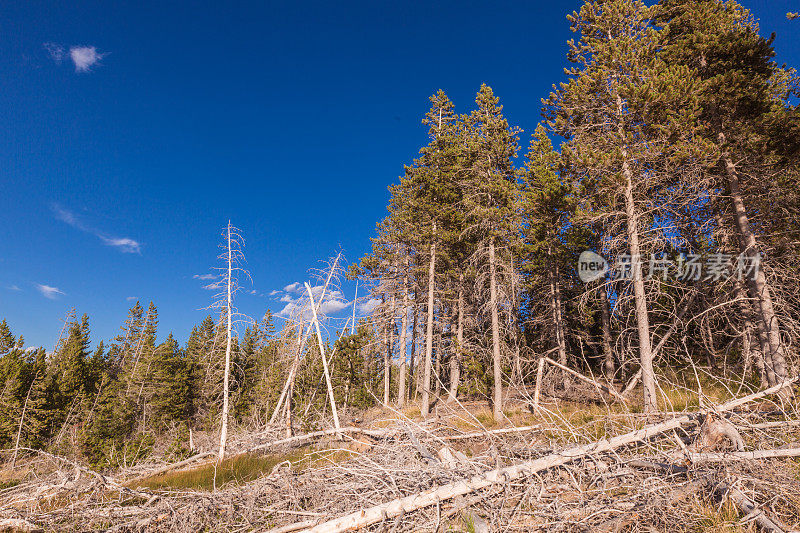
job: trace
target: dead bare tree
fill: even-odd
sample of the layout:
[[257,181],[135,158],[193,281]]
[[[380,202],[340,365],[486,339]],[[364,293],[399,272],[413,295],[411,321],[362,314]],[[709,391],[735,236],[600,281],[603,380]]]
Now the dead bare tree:
[[225,321],[226,343],[223,377],[222,404],[219,444],[218,461],[222,461],[225,457],[228,436],[229,416],[230,407],[229,403],[232,341],[234,322],[243,320],[253,321],[237,311],[234,305],[234,300],[236,293],[243,289],[240,280],[246,279],[252,282],[251,276],[245,268],[246,260],[244,254],[245,241],[239,228],[234,227],[229,220],[223,232],[223,241],[220,245],[222,252],[218,257],[224,266],[215,267],[217,280],[205,287],[217,290],[210,308],[220,311],[220,319]]

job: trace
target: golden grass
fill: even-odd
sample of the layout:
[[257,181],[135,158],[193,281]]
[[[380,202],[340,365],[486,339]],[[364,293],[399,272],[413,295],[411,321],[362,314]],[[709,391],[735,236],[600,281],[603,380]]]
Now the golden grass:
[[303,467],[308,461],[307,455],[310,448],[301,448],[285,454],[258,455],[254,454],[243,454],[223,460],[220,464],[213,463],[204,465],[194,469],[171,472],[146,478],[137,482],[137,486],[153,489],[192,490],[210,491],[230,483],[239,484],[251,481],[271,472],[275,465],[288,460],[293,467],[298,466]]
[[727,500],[720,505],[704,503],[697,503],[693,509],[699,518],[695,530],[699,533],[754,533],[758,530],[753,522],[745,524],[739,523],[741,517],[738,510],[730,500]]

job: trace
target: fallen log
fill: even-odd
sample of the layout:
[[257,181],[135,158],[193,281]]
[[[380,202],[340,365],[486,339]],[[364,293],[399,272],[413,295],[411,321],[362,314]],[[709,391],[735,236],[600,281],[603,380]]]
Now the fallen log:
[[247,449],[244,453],[256,451],[287,444],[296,445],[304,443],[321,437],[340,434],[361,434],[372,437],[384,437],[393,432],[390,431],[378,430],[371,430],[354,427],[345,427],[336,429],[336,428],[318,431],[278,440],[268,443],[258,445]]
[[463,434],[452,435],[440,437],[440,439],[445,441],[452,440],[457,440],[477,438],[493,435],[512,433],[518,433],[532,431],[543,428],[540,424],[533,426],[526,426],[505,428],[483,431],[479,431]]
[[627,404],[627,400],[611,386],[606,386],[575,371],[547,357],[543,357],[543,360],[572,375],[583,381],[592,385],[613,397],[619,400],[625,404]]
[[748,460],[756,460],[770,458],[775,458],[796,457],[800,456],[800,448],[788,448],[784,449],[772,449],[749,451],[738,451],[717,453],[705,452],[694,452],[682,453],[681,455],[689,459],[693,462],[705,461],[718,462],[731,459],[739,461]]
[[758,505],[745,496],[742,492],[733,486],[723,482],[716,486],[716,491],[723,496],[729,498],[744,513],[745,517],[754,521],[763,529],[768,532],[775,533],[786,533],[785,526],[780,525],[766,514]]
[[[697,414],[692,413],[678,417],[615,437],[572,448],[530,461],[507,467],[495,469],[469,478],[397,499],[330,520],[307,530],[311,533],[337,533],[355,530],[429,506],[436,505],[442,501],[477,491],[499,483],[504,483],[542,471],[567,464],[586,456],[610,451],[624,446],[643,441],[692,422]],[[795,377],[771,388],[721,404],[713,410],[718,413],[730,410],[773,393],[780,391],[796,382],[799,377]]]
[[16,532],[34,533],[35,532],[43,532],[44,528],[23,519],[7,518],[5,519],[0,519],[0,531],[4,531],[8,530]]
[[[695,481],[705,485],[708,490],[716,493],[723,497],[728,497],[744,514],[746,519],[753,520],[764,530],[773,533],[786,533],[786,527],[771,518],[752,501],[748,498],[739,490],[725,482],[713,483],[708,475]],[[664,470],[670,473],[688,473],[688,468],[677,465],[658,463],[638,460],[627,463],[632,466],[642,467],[657,470]]]

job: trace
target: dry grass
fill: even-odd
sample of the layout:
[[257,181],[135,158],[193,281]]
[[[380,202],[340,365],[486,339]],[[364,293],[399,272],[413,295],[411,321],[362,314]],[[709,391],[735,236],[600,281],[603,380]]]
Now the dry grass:
[[136,487],[152,489],[194,490],[211,491],[229,484],[241,484],[249,482],[271,472],[275,466],[288,461],[295,468],[302,468],[309,462],[308,453],[313,450],[309,448],[302,448],[283,454],[258,455],[254,454],[243,454],[223,460],[220,464],[214,463],[204,465],[196,468],[172,472],[146,478],[137,482]]

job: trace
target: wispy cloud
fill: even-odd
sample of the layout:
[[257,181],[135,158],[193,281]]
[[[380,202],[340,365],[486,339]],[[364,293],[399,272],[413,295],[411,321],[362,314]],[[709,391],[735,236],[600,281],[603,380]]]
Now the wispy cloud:
[[48,53],[51,59],[59,65],[63,60],[65,53],[63,46],[55,43],[47,42],[43,43],[43,47]]
[[212,274],[195,274],[194,276],[193,274],[193,279],[204,280],[211,280],[215,278],[216,277]]
[[366,316],[372,313],[375,309],[381,302],[379,299],[372,298],[358,304],[356,308],[357,313],[362,316]]
[[7,287],[8,290],[15,291],[22,291],[22,290],[19,286],[15,285],[11,285]]
[[127,238],[113,238],[100,235],[96,235],[107,245],[118,248],[122,253],[132,253],[141,254],[141,244],[133,239]]
[[142,243],[128,237],[117,237],[111,236],[95,228],[86,224],[70,211],[62,207],[58,204],[54,203],[51,207],[56,218],[81,231],[95,236],[101,240],[105,245],[113,247],[123,253],[141,254]]
[[95,46],[74,46],[70,48],[70,57],[75,66],[76,72],[87,72],[91,71],[93,67],[97,65],[103,57],[108,54],[99,53]]
[[36,289],[45,297],[52,300],[56,299],[58,296],[67,294],[62,291],[56,287],[51,286],[44,284],[35,284]]
[[138,297],[134,296],[128,296],[127,298],[126,296],[126,301],[132,302],[133,301],[137,301],[138,299]]

